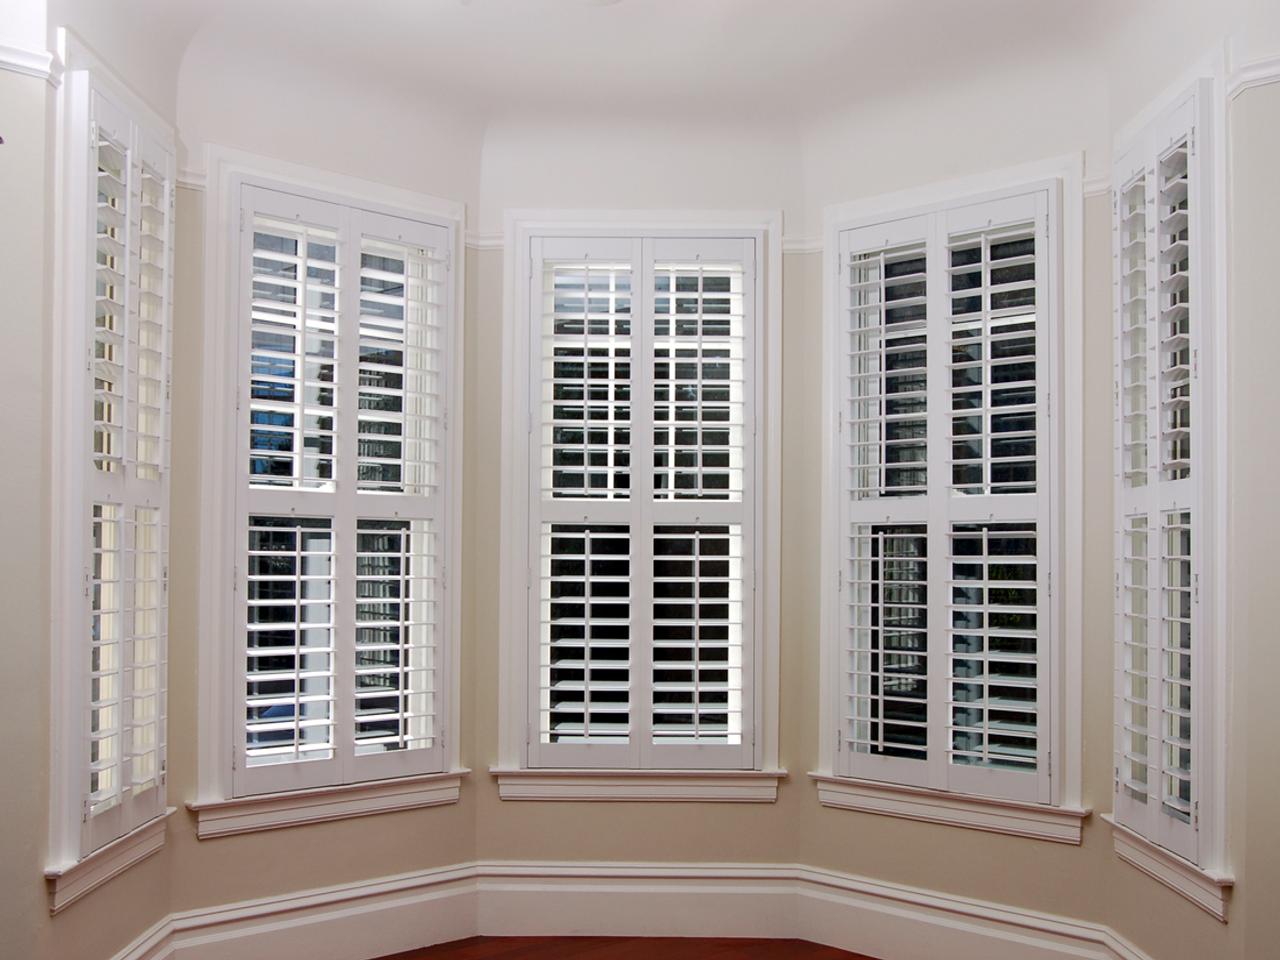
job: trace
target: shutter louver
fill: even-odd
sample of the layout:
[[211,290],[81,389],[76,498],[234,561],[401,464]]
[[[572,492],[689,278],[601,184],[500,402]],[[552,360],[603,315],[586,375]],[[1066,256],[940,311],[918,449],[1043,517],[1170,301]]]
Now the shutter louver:
[[1035,523],[954,524],[951,539],[951,675],[950,760],[955,764],[1034,770],[1037,762],[1039,729],[1039,660],[1037,538]]
[[97,141],[96,206],[96,265],[93,352],[94,430],[93,463],[100,472],[111,473],[119,471],[124,455],[124,416],[125,342],[129,230],[129,170],[128,148],[100,133]]
[[1165,813],[1185,823],[1191,823],[1193,798],[1191,776],[1192,754],[1191,734],[1193,698],[1192,693],[1192,518],[1189,510],[1165,513],[1162,519],[1162,568],[1160,624],[1162,645],[1161,750],[1162,784],[1161,802]]
[[252,290],[252,377],[250,397],[250,477],[253,484],[332,490],[334,471],[335,410],[339,385],[337,342],[339,332],[338,305],[337,236],[332,230],[287,223],[269,218],[255,218],[253,225]]
[[627,742],[631,728],[631,577],[630,536],[626,526],[547,524],[543,538],[542,652],[539,673],[541,735],[548,743]]
[[848,268],[850,378],[849,453],[852,476],[851,495],[859,499],[877,496],[924,495],[927,481],[927,259],[924,244],[890,250],[855,254]]
[[949,238],[951,339],[952,485],[955,491],[968,494],[1032,493],[1036,492],[1037,421],[1036,344],[1036,240],[1031,226]]
[[654,540],[653,737],[665,743],[741,742],[743,728],[742,705],[742,536],[738,525],[717,526],[657,526]]
[[333,755],[334,697],[334,536],[329,519],[251,516],[248,525],[247,608],[247,655],[245,701],[246,758],[249,765],[277,764],[310,759],[327,759]]
[[847,713],[842,726],[848,750],[875,756],[926,758],[928,738],[928,528],[922,524],[899,526],[863,524],[853,527],[846,575],[848,613],[846,663],[848,693],[845,699]]
[[1128,517],[1123,536],[1123,559],[1120,576],[1121,608],[1123,618],[1120,653],[1122,674],[1120,732],[1121,762],[1116,774],[1126,794],[1139,803],[1147,804],[1152,788],[1149,768],[1152,762],[1152,710],[1154,706],[1150,676],[1154,664],[1150,626],[1151,605],[1150,552],[1152,533],[1146,515]]
[[1191,422],[1190,269],[1188,163],[1188,145],[1184,141],[1159,160],[1159,264],[1159,303],[1158,312],[1160,371],[1160,443],[1162,475],[1165,480],[1179,480],[1191,475]]
[[654,495],[658,500],[688,498],[742,500],[745,386],[742,278],[740,265],[691,264],[663,263],[655,265],[654,325],[655,386]]
[[544,449],[543,491],[556,498],[577,497],[624,499],[630,497],[631,383],[631,269],[629,264],[559,263],[547,265],[548,302],[544,306],[543,336],[546,388],[542,401]]
[[358,755],[431,747],[435,737],[437,673],[437,585],[435,536],[429,521],[385,520],[360,520],[357,531],[355,644],[356,654],[355,750]]
[[1128,185],[1121,193],[1119,230],[1120,295],[1119,312],[1121,356],[1119,393],[1122,421],[1122,472],[1126,485],[1133,487],[1146,486],[1149,460],[1148,445],[1148,273],[1147,181],[1144,175]]
[[97,814],[120,800],[123,711],[124,662],[123,559],[121,520],[118,506],[111,504],[94,504],[92,508],[92,566],[90,586],[90,687],[89,814]]
[[439,459],[441,358],[439,312],[443,263],[435,250],[363,238],[362,243],[360,284],[359,453],[358,477],[360,489],[428,495],[435,491]]

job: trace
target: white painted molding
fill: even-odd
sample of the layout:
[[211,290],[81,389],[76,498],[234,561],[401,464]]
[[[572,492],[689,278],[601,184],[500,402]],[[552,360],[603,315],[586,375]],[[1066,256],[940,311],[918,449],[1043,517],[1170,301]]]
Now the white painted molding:
[[197,815],[197,836],[203,839],[424,807],[457,803],[460,793],[461,780],[470,771],[461,769],[442,773],[225,800],[187,803],[187,808]]
[[1233,876],[1219,871],[1203,869],[1164,849],[1118,823],[1107,813],[1101,817],[1111,826],[1116,855],[1197,905],[1221,921],[1226,922],[1230,891],[1234,884]]
[[1152,960],[1149,956],[1105,926],[802,865],[518,862],[482,861],[173,914],[143,934],[113,960],[239,960],[246,956],[306,956],[312,960],[349,960],[353,943],[366,955],[381,955],[476,935],[588,935],[743,936],[802,939],[897,960],[936,958],[941,941],[954,960]]
[[782,240],[782,249],[784,254],[804,254],[821,253],[823,249],[823,240],[821,236],[815,237],[792,237],[784,236]]
[[504,245],[504,238],[502,233],[481,233],[468,231],[465,236],[466,247],[478,250],[502,250]]
[[1101,196],[1105,196],[1109,194],[1111,187],[1110,179],[1106,176],[1098,176],[1084,179],[1082,183],[1082,192],[1085,199]]
[[51,915],[57,913],[84,895],[155,853],[164,846],[167,819],[177,809],[169,806],[164,813],[75,863],[47,869],[45,873],[49,888],[49,906]]
[[1077,845],[1081,844],[1082,822],[1092,813],[1088,808],[1061,807],[955,794],[942,791],[812,773],[811,777],[817,785],[819,802],[826,806],[1056,842]]
[[490,772],[497,779],[501,800],[518,800],[757,802],[776,802],[778,782],[787,776],[786,770],[743,771],[739,770],[698,770],[528,769],[492,768]]
[[203,171],[187,169],[179,169],[176,179],[178,186],[188,189],[204,191],[207,187],[207,176]]
[[1227,82],[1226,93],[1228,100],[1233,100],[1246,90],[1280,81],[1280,55],[1246,64],[1232,73]]
[[[792,237],[784,236],[781,241],[783,254],[801,254],[820,253],[823,248],[822,237]],[[465,238],[466,246],[471,249],[482,250],[502,250],[504,243],[504,239],[502,233],[484,233],[468,231]],[[179,173],[179,182],[183,185],[195,186],[194,182],[188,184],[188,180],[194,181],[198,179],[203,187],[203,174],[185,171]]]
[[61,60],[51,52],[40,50],[31,50],[0,43],[0,69],[45,80],[55,89],[62,83],[63,67]]

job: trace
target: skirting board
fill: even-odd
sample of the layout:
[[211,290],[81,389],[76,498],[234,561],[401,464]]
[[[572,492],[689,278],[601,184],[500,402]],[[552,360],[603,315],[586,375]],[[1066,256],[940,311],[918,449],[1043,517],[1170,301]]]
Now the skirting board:
[[805,939],[890,960],[935,960],[943,943],[948,957],[960,960],[1152,960],[1105,926],[799,865],[510,862],[485,861],[170,915],[113,960],[241,960],[245,957],[307,956],[309,960],[361,960],[475,935],[600,935],[731,936]]

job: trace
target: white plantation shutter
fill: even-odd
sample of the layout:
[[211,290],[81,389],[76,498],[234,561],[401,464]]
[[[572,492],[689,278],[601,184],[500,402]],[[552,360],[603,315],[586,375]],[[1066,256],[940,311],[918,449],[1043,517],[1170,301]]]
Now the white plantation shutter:
[[448,228],[246,184],[242,190],[240,431],[243,455],[238,510],[243,532],[237,695],[244,709],[237,727],[234,791],[239,795],[340,784],[442,770],[443,615],[445,512],[444,465],[450,298],[447,267],[451,240]]
[[1041,802],[1050,798],[1049,762],[1052,637],[1048,587],[1052,550],[1051,438],[1048,416],[1056,313],[1052,308],[1056,259],[1048,229],[1057,194],[1045,188],[842,231],[838,256],[840,407],[840,707],[837,773],[866,779]]
[[81,404],[85,425],[79,463],[84,498],[76,515],[82,527],[72,541],[82,544],[84,619],[68,618],[83,625],[83,705],[74,715],[85,736],[81,855],[86,855],[164,812],[169,498],[169,411],[172,322],[173,151],[146,123],[81,72],[70,78],[72,95],[86,103],[88,162],[84,178],[86,283],[79,332],[85,349],[81,388],[68,390],[69,402]]
[[1204,372],[1212,368],[1209,252],[1211,190],[1197,143],[1205,93],[1199,87],[1141,133],[1115,166],[1113,202],[1116,270],[1115,319],[1115,541],[1116,545],[1115,686],[1115,816],[1120,823],[1194,863],[1200,860],[1199,817],[1207,744],[1207,718],[1202,713],[1207,614],[1201,586],[1210,546],[1202,519],[1211,515],[1210,467],[1203,460],[1213,392]]
[[752,765],[751,699],[754,472],[754,414],[759,377],[755,365],[754,241],[655,238],[543,238],[532,241],[531,288],[530,565],[538,586],[529,595],[536,656],[530,678],[529,766],[585,766],[650,768],[744,768]]

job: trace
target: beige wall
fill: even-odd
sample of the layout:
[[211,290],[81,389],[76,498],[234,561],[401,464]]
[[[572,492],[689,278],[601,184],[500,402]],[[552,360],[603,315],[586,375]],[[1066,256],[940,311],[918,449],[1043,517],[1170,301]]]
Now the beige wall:
[[1276,678],[1280,676],[1280,552],[1280,509],[1275,498],[1280,470],[1280,403],[1277,399],[1276,357],[1280,357],[1280,306],[1275,269],[1280,255],[1280,187],[1275,176],[1280,167],[1280,83],[1246,91],[1234,101],[1231,118],[1232,140],[1231,187],[1233,194],[1230,239],[1231,257],[1228,398],[1230,417],[1229,554],[1228,591],[1233,663],[1232,843],[1238,870],[1246,875],[1235,904],[1246,919],[1243,931],[1244,956],[1251,960],[1275,956],[1280,947],[1280,818],[1277,814],[1280,791],[1280,728],[1276,716]]
[[[48,807],[47,450],[47,192],[30,189],[47,175],[47,85],[0,72],[4,144],[0,149],[0,203],[8,229],[1,232],[0,406],[7,463],[0,475],[0,534],[25,549],[0,551],[6,670],[0,673],[0,717],[24,736],[4,744],[9,779],[0,799],[0,958],[105,959],[165,913],[481,858],[801,862],[1109,924],[1160,960],[1206,957],[1251,960],[1271,956],[1280,933],[1273,892],[1280,887],[1280,822],[1273,813],[1280,777],[1270,678],[1280,674],[1275,544],[1280,543],[1280,515],[1270,497],[1277,471],[1276,434],[1270,358],[1280,355],[1280,320],[1272,287],[1280,197],[1273,178],[1280,147],[1280,85],[1249,91],[1235,101],[1231,396],[1234,445],[1232,499],[1235,722],[1231,843],[1240,889],[1226,927],[1114,857],[1106,824],[1091,818],[1079,848],[821,808],[805,772],[817,766],[819,376],[821,307],[820,256],[796,255],[784,258],[781,761],[792,772],[775,805],[503,803],[487,770],[497,757],[497,619],[490,577],[498,565],[502,253],[470,250],[467,257],[462,762],[474,770],[458,805],[199,842],[183,803],[195,794],[200,461],[202,195],[179,191],[175,327],[173,525],[169,800],[177,806],[164,851],[50,920],[42,880]],[[1085,431],[1085,799],[1099,814],[1110,807],[1110,429]],[[1110,242],[1107,201],[1095,197],[1086,210],[1085,422],[1110,424]]]

